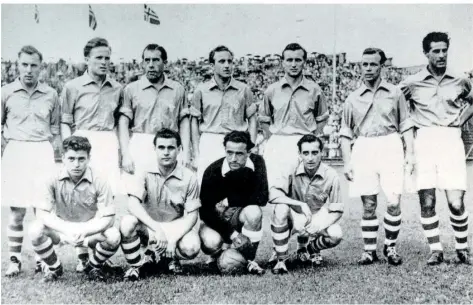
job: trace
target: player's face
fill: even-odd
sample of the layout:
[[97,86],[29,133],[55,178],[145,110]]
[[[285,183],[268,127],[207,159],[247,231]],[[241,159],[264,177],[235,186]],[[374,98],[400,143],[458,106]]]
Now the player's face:
[[38,54],[31,54],[21,53],[18,62],[18,66],[20,78],[23,83],[27,86],[32,86],[36,85],[37,81],[38,81],[41,69],[41,63],[40,58]]
[[306,142],[301,145],[300,157],[304,165],[304,168],[309,171],[316,170],[319,166],[321,162],[322,158],[322,152],[320,149],[319,144],[316,140],[315,142]]
[[286,50],[284,53],[283,66],[285,73],[290,76],[295,78],[300,76],[304,68],[305,61],[304,60],[304,54],[303,50],[298,50],[294,51],[290,50]]
[[159,166],[168,167],[174,166],[176,162],[179,148],[177,145],[177,142],[175,138],[157,138],[155,149],[156,149],[157,158]]
[[370,82],[377,80],[380,76],[381,71],[381,67],[380,60],[381,62],[381,57],[380,55],[376,53],[377,54],[364,54],[362,57],[361,67],[362,71],[362,75],[364,80]]
[[441,69],[441,68],[445,69],[447,65],[448,50],[447,43],[445,42],[431,42],[429,52],[425,53],[425,54],[429,61],[429,65],[433,67],[434,68]]
[[85,59],[88,65],[88,71],[93,75],[101,76],[105,76],[108,72],[110,63],[110,59],[111,53],[110,48],[101,46],[91,49],[89,56]]
[[220,77],[225,79],[231,77],[233,72],[233,56],[227,51],[222,51],[220,52],[215,52],[214,56],[214,60],[215,62],[213,65],[214,73]]
[[76,180],[83,176],[86,170],[89,163],[90,157],[86,151],[82,150],[76,151],[69,149],[63,155],[63,163],[70,177]]
[[142,65],[146,76],[151,83],[156,83],[160,79],[163,74],[166,62],[162,60],[161,53],[159,50],[145,50],[144,52],[143,61]]
[[247,151],[247,147],[245,143],[240,143],[232,142],[228,141],[225,146],[226,156],[227,161],[231,170],[235,170],[244,167],[247,161],[248,155],[249,157],[249,152]]

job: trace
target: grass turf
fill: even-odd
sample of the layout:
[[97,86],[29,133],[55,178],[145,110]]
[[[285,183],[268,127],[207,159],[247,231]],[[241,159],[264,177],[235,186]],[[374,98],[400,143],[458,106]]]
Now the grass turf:
[[[323,266],[316,268],[294,266],[287,275],[273,275],[266,263],[271,254],[271,238],[269,226],[270,207],[266,206],[263,223],[264,235],[257,254],[257,261],[268,268],[266,274],[261,277],[245,275],[237,276],[223,276],[213,273],[204,266],[205,256],[201,254],[193,262],[184,262],[184,269],[189,274],[180,276],[164,275],[147,278],[139,282],[131,283],[117,280],[111,283],[100,283],[90,282],[75,272],[76,258],[72,247],[59,247],[58,254],[65,267],[65,274],[58,282],[45,284],[40,281],[41,275],[34,275],[34,256],[28,237],[24,240],[23,271],[19,277],[11,279],[4,276],[8,261],[6,233],[8,210],[2,207],[2,252],[1,303],[216,303],[456,303],[473,304],[473,267],[452,263],[455,256],[453,231],[448,220],[449,213],[444,195],[437,191],[437,211],[440,217],[441,240],[449,263],[431,267],[425,264],[429,251],[426,239],[422,232],[419,218],[420,212],[417,195],[404,195],[402,199],[403,223],[398,244],[398,252],[403,256],[404,262],[401,266],[393,267],[382,261],[370,266],[360,266],[356,263],[361,254],[362,248],[361,230],[359,224],[361,217],[361,199],[349,199],[347,195],[347,185],[342,177],[342,193],[346,199],[344,215],[341,222],[345,238],[337,248],[322,252],[325,262]],[[472,222],[473,214],[472,192],[473,188],[473,164],[468,164],[469,188],[465,200]],[[385,210],[385,201],[382,197],[378,209],[378,217],[381,223]],[[120,249],[112,260],[125,267],[123,254]],[[382,249],[384,231],[381,224],[377,249]],[[120,214],[124,213],[124,198],[119,199]],[[26,229],[33,216],[30,210],[26,218]],[[296,245],[294,236],[291,240],[291,249],[295,250]],[[338,172],[342,175],[342,167],[337,167]]]

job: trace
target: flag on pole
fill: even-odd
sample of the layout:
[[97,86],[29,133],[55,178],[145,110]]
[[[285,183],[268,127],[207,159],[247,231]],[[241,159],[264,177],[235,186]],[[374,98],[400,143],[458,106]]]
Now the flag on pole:
[[39,12],[38,7],[39,6],[35,5],[35,12],[34,16],[36,23],[39,23]]
[[97,26],[97,21],[94,13],[91,7],[91,5],[89,5],[89,27],[95,30]]
[[150,7],[145,4],[144,5],[144,20],[147,22],[152,23],[150,24],[160,25],[160,21],[158,16]]

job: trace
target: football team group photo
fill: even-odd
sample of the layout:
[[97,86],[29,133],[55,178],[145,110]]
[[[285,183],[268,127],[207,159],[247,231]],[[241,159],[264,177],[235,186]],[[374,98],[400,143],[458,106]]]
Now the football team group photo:
[[473,144],[473,4],[341,5],[115,4],[2,4],[1,171],[2,303],[472,303],[473,295],[471,237],[473,166],[470,160]]

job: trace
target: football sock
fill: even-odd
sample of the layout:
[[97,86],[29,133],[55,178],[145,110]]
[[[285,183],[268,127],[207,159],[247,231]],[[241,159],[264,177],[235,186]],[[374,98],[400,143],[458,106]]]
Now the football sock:
[[319,252],[322,250],[332,248],[338,245],[338,243],[333,243],[331,238],[324,236],[317,236],[313,241],[309,243],[308,250],[309,253],[312,254]]
[[23,239],[23,224],[14,224],[10,223],[8,226],[7,232],[8,242],[9,253],[9,257],[15,257],[19,260],[21,260],[21,255]]
[[398,216],[392,215],[387,211],[384,218],[385,240],[385,245],[388,246],[395,246],[400,230],[401,226],[402,218],[401,214],[397,215]]
[[53,271],[58,269],[62,266],[54,250],[52,241],[50,237],[46,237],[44,242],[40,243],[36,245],[33,242],[33,249],[40,258],[48,265],[49,269]]
[[379,226],[378,220],[376,216],[375,216],[367,218],[363,217],[361,221],[362,236],[364,243],[364,250],[367,251],[376,251],[377,245],[377,233]]
[[90,258],[90,263],[93,267],[98,268],[102,266],[104,262],[114,255],[118,249],[118,246],[114,248],[110,247],[109,243],[103,242],[99,242],[101,243],[97,243],[92,256]]
[[455,248],[456,250],[460,250],[467,249],[468,247],[468,243],[467,239],[468,235],[468,213],[466,210],[462,215],[458,216],[454,215],[450,212],[450,222],[454,231],[455,241],[456,239]]
[[308,236],[304,236],[298,235],[297,238],[297,249],[307,248],[307,247],[309,243],[309,238]]
[[121,247],[125,257],[128,264],[132,266],[140,266],[142,261],[142,255],[141,250],[140,237],[137,234],[128,241],[122,240]]
[[253,260],[255,259],[259,243],[261,241],[263,233],[262,228],[261,229],[257,231],[253,231],[252,229],[249,229],[244,226],[242,229],[242,234],[249,238],[251,242],[251,245],[244,255],[247,260]]
[[75,247],[76,252],[78,259],[79,259],[84,262],[88,260],[89,258],[88,248],[87,247],[83,247],[79,246],[77,247]]
[[275,250],[277,255],[278,259],[283,259],[287,257],[288,253],[288,247],[289,243],[290,233],[289,225],[287,223],[281,226],[280,226],[273,224],[271,224],[271,230],[274,247]]
[[428,241],[431,251],[443,251],[442,244],[441,246],[439,234],[439,219],[438,215],[434,215],[434,216],[426,218],[425,217],[421,217],[421,221],[425,236],[427,237]]

